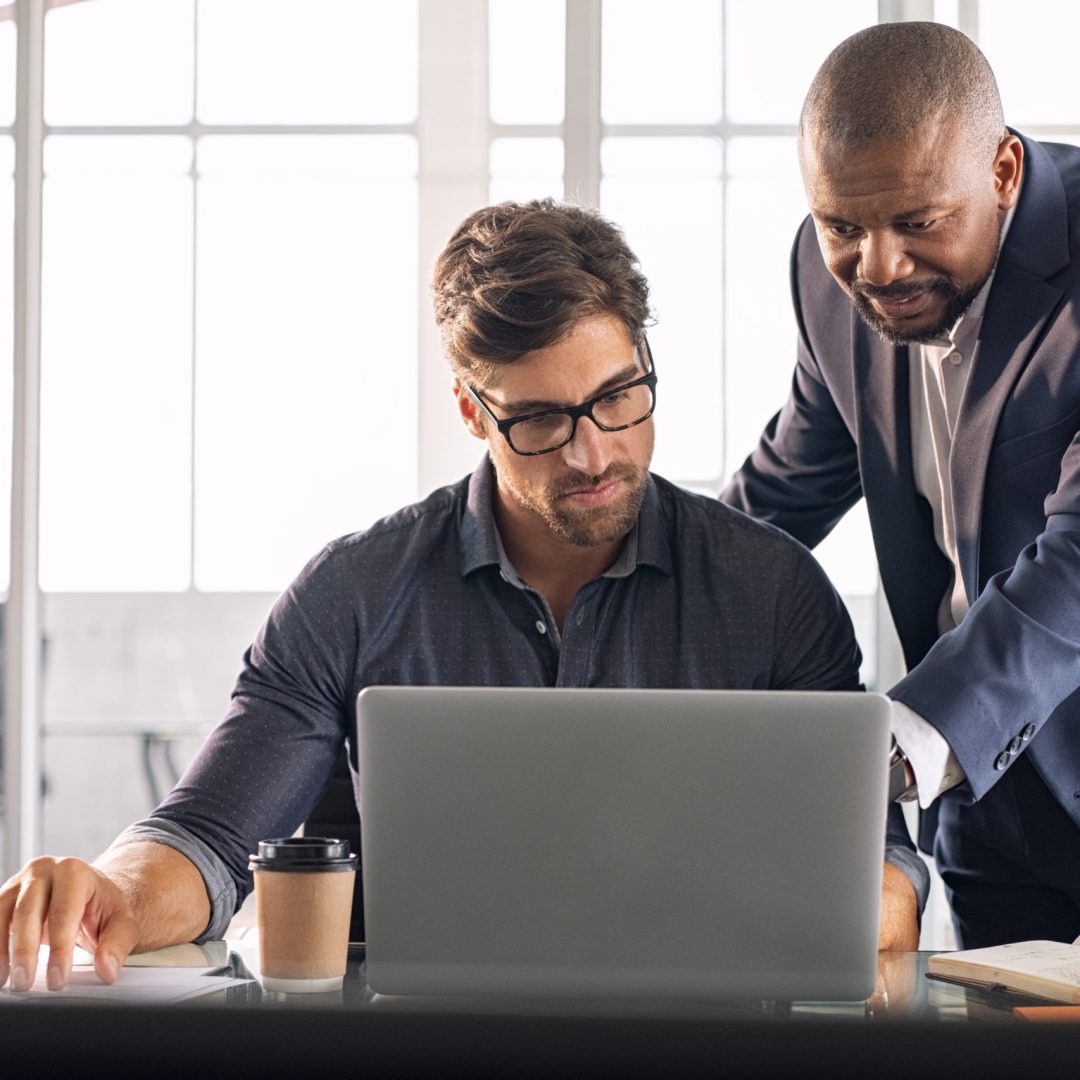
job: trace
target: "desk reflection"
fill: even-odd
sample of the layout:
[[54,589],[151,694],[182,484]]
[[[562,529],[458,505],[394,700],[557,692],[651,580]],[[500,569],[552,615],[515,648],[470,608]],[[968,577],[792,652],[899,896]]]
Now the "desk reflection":
[[649,1002],[521,998],[390,996],[374,993],[366,982],[364,945],[352,944],[343,988],[327,994],[287,994],[263,990],[257,980],[257,950],[252,939],[228,942],[231,973],[255,980],[201,1000],[237,1005],[283,1006],[302,1009],[342,1008],[373,1013],[386,1013],[524,1017],[675,1018],[745,1021],[796,1021],[814,1018],[842,1018],[875,1022],[904,1021],[1012,1020],[1012,1008],[1019,1004],[1037,1003],[1037,999],[992,992],[927,978],[928,952],[880,952],[874,992],[866,1001],[823,1001]]

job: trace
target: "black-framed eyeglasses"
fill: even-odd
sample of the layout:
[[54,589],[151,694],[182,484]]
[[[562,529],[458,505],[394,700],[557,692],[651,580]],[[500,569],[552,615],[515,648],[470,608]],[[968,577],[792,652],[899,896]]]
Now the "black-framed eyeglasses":
[[577,406],[550,410],[504,419],[496,417],[477,391],[467,384],[462,384],[471,397],[489,417],[514,451],[521,456],[533,456],[553,452],[570,442],[574,437],[578,420],[587,416],[601,431],[612,432],[627,429],[642,423],[650,417],[655,409],[657,374],[648,341],[643,336],[642,341],[649,370],[647,374],[631,382],[612,388]]

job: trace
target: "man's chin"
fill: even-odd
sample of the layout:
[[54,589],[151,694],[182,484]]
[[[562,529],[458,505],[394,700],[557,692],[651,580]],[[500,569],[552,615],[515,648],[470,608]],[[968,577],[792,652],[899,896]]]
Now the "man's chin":
[[622,494],[614,504],[595,508],[571,508],[563,504],[549,514],[549,524],[555,532],[574,546],[585,547],[598,547],[624,539],[637,520],[644,497],[645,483],[641,482]]
[[926,311],[917,316],[909,318],[890,319],[881,315],[861,299],[857,299],[854,304],[856,310],[865,323],[887,342],[894,345],[922,344],[932,342],[946,336],[959,316],[954,317],[945,307],[935,311]]
[[876,308],[871,298],[856,290],[850,292],[853,305],[863,321],[889,343],[895,345],[930,344],[949,336],[955,326],[968,310],[989,277],[989,273],[978,281],[962,289],[943,278],[929,285],[921,295],[928,297],[928,301],[916,315],[889,317]]
[[641,504],[634,509],[626,506],[558,514],[555,519],[549,522],[555,532],[576,547],[598,547],[624,539],[632,528]]

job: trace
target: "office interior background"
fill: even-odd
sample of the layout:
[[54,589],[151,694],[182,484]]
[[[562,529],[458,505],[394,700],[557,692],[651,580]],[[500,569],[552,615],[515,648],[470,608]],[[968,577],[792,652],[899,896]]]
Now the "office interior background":
[[[148,813],[225,710],[242,654],[275,597],[322,544],[469,472],[482,450],[456,419],[426,287],[432,260],[463,216],[490,201],[552,195],[595,205],[623,226],[651,281],[657,322],[649,334],[660,374],[655,470],[691,488],[716,493],[784,399],[794,359],[795,328],[787,293],[788,248],[805,209],[795,154],[795,119],[814,69],[847,34],[881,19],[930,18],[958,27],[978,41],[997,73],[1009,123],[1042,138],[1080,142],[1080,105],[1068,86],[1080,9],[1062,0],[1028,0],[1023,21],[1006,0],[286,0],[0,0],[0,414],[0,598],[5,603],[1,876],[37,852],[93,857],[124,824]],[[858,507],[817,552],[850,609],[864,653],[867,685],[885,690],[903,671],[878,583],[868,523]],[[939,882],[924,927],[924,948],[952,944]]]

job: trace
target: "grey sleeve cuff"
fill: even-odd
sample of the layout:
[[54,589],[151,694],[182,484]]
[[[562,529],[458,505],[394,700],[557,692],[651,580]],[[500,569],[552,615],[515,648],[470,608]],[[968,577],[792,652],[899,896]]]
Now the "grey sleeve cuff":
[[210,921],[203,932],[194,940],[198,943],[223,938],[237,907],[236,887],[223,862],[211,848],[182,826],[170,820],[152,817],[135,823],[124,829],[109,847],[114,848],[137,842],[155,842],[174,849],[195,865],[203,879],[211,907]]
[[925,863],[915,849],[900,845],[886,845],[885,860],[898,868],[911,882],[917,895],[919,919],[921,920],[928,899],[930,888],[930,873]]

